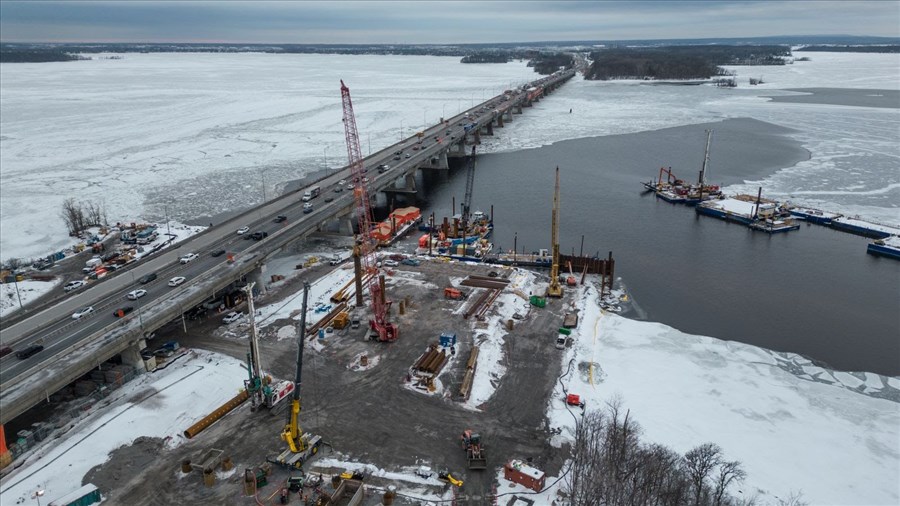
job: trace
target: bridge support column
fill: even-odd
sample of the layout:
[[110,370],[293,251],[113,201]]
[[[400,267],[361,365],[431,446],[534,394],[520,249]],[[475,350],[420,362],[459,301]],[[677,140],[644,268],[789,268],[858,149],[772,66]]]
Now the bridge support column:
[[504,121],[503,114],[501,114],[496,117],[496,119],[498,128],[503,128],[504,126]]
[[521,114],[523,113],[522,108],[523,106],[520,104],[516,106],[514,112],[516,114]]
[[493,135],[493,123],[491,122],[484,126],[485,134],[486,135]]
[[506,117],[506,121],[511,122],[513,121],[513,108],[511,107],[512,108],[508,108],[505,113]]
[[146,341],[142,339],[138,341],[138,343],[126,349],[120,354],[123,364],[127,365],[139,370],[144,371],[145,369],[145,365],[143,359],[140,354],[141,350],[146,347]]
[[260,288],[260,292],[263,294],[267,293],[267,281],[265,278],[265,274],[267,270],[266,266],[267,265],[263,263],[259,268],[251,272],[248,276],[249,280],[256,283],[256,286]]
[[479,145],[481,144],[480,135],[480,131],[478,130],[477,129],[474,133],[474,144]]
[[349,215],[340,220],[339,229],[340,234],[350,236],[354,236],[354,232],[351,215],[350,217]]
[[[447,153],[446,151],[442,151],[438,157],[432,158],[431,168],[437,169],[448,170],[449,168]],[[438,160],[435,163],[435,158]]]
[[417,191],[415,173],[407,173],[405,177],[405,189],[407,192],[414,193]]

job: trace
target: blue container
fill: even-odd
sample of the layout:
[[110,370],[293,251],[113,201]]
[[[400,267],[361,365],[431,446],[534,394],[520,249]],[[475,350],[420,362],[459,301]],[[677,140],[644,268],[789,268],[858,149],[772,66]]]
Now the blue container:
[[318,332],[318,338],[320,339],[324,339],[325,337],[325,329],[319,329]]
[[442,347],[446,347],[455,346],[457,339],[456,334],[442,333],[440,336],[440,344]]

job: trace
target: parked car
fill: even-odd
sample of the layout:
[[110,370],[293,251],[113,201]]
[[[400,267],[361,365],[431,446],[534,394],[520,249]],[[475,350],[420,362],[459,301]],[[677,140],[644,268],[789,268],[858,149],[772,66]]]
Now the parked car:
[[227,252],[223,249],[218,249],[220,250],[216,250],[211,253],[211,256],[216,257],[218,257],[226,253]]
[[254,240],[258,241],[268,236],[268,233],[264,231],[257,231],[250,235],[250,237]]
[[181,264],[186,264],[190,262],[199,257],[197,254],[193,253],[189,253],[179,258],[179,260]]
[[190,320],[196,320],[204,317],[207,315],[208,309],[202,306],[197,306],[188,312],[187,315]]
[[278,215],[273,221],[276,223],[280,223],[286,221],[287,219],[287,217],[283,215]]
[[238,229],[237,232],[238,235],[242,235],[248,232],[249,232],[250,228],[249,226],[245,226]]
[[383,265],[387,267],[395,267],[399,265],[400,264],[396,261],[391,259],[388,259],[384,260]]
[[126,295],[127,299],[132,300],[136,300],[146,295],[147,294],[147,290],[141,289],[137,289],[139,290],[134,290],[130,292]]
[[420,261],[416,259],[408,258],[401,260],[401,264],[407,265],[410,266],[416,266],[420,265]]
[[64,286],[64,290],[67,292],[73,291],[85,286],[85,282],[81,280],[74,280],[76,281],[71,281],[65,285]]
[[158,274],[154,273],[150,273],[140,278],[139,281],[140,284],[147,284],[156,279]]
[[242,313],[234,312],[230,312],[223,318],[223,322],[226,324],[230,324],[235,322],[243,318],[243,314]]
[[113,314],[116,317],[123,317],[127,314],[133,311],[134,308],[131,306],[125,306],[115,310]]
[[76,320],[93,313],[94,309],[92,306],[88,306],[78,310],[72,314],[72,319]]
[[32,345],[16,353],[17,359],[23,360],[28,358],[43,350],[45,348],[41,345]]
[[186,278],[182,276],[178,276],[169,280],[168,285],[168,286],[173,287],[179,286],[181,284],[186,280]]

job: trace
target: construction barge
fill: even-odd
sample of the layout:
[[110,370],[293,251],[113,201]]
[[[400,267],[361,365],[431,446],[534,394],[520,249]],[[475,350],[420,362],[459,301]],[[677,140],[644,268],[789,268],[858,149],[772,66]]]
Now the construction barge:
[[435,227],[433,214],[429,226],[425,227],[427,233],[421,236],[418,241],[417,254],[446,257],[458,260],[482,262],[490,253],[493,249],[493,245],[488,239],[493,231],[493,218],[480,211],[476,211],[467,218],[463,215],[455,215],[451,221],[445,217],[439,226]]
[[[697,184],[688,184],[674,175],[671,168],[661,167],[657,180],[643,183],[645,190],[654,192],[656,197],[670,203],[693,206],[706,201],[722,198],[721,188],[717,185],[710,185],[706,183],[706,176],[709,160],[709,153],[712,131],[707,129],[707,140],[705,153]],[[666,175],[666,179],[663,183],[663,175]]]
[[761,198],[761,187],[759,193],[756,197],[748,195],[738,195],[734,197],[703,202],[695,207],[697,213],[745,225],[754,230],[762,231],[771,234],[797,230],[801,227],[790,216],[789,212],[784,205],[775,201]]
[[900,260],[900,236],[892,236],[885,238],[876,240],[868,245],[867,249],[867,253],[877,256],[881,256],[898,260]]

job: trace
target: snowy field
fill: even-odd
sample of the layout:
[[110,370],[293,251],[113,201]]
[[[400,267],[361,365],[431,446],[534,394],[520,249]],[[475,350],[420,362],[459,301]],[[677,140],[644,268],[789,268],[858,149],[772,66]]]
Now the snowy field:
[[[339,88],[340,78],[351,88],[364,153],[376,151],[422,128],[514,85],[540,77],[523,63],[465,65],[451,57],[239,54],[127,54],[120,60],[103,59],[77,62],[0,65],[0,258],[39,256],[61,248],[66,235],[57,211],[66,196],[103,202],[111,218],[159,221],[167,204],[169,215],[184,221],[258,203],[275,195],[283,183],[324,167],[337,168],[346,163]],[[762,183],[767,195],[889,223],[900,223],[900,110],[827,105],[771,102],[765,95],[794,94],[780,89],[809,87],[900,89],[900,58],[891,54],[797,53],[813,60],[780,67],[737,67],[739,88],[727,90],[704,86],[649,86],[635,82],[586,82],[577,77],[484,143],[482,152],[517,150],[574,138],[627,133],[747,116],[798,130],[793,135],[811,152],[811,159],[727,191],[745,191]],[[746,84],[749,77],[763,77],[765,84],[753,87]]]
[[[800,492],[810,504],[898,504],[900,500],[900,379],[865,373],[834,372],[817,366],[799,356],[701,336],[688,335],[662,324],[632,321],[599,309],[595,278],[578,289],[572,308],[579,310],[579,324],[572,334],[572,345],[564,351],[552,350],[570,373],[562,379],[566,392],[580,394],[589,410],[602,410],[607,402],[619,398],[644,430],[643,441],[663,444],[681,453],[708,441],[721,445],[727,460],[740,460],[749,478],[730,492],[746,500],[757,495],[762,504],[775,504],[792,492]],[[242,385],[227,379],[244,376],[238,360],[203,351],[192,351],[169,368],[128,383],[103,410],[93,410],[59,443],[38,451],[0,487],[0,502],[13,501],[40,487],[55,497],[78,487],[86,470],[105,461],[109,452],[142,436],[161,437],[173,448],[182,441],[182,429],[235,394]],[[497,300],[484,328],[473,330],[481,350],[471,398],[463,407],[473,410],[491,397],[505,373],[503,346],[506,332],[501,324],[517,313],[527,321],[534,309],[526,303],[526,294],[539,289],[535,276],[527,270],[512,271],[509,286]],[[360,462],[351,457],[322,460],[316,465],[355,469],[395,481],[399,492],[431,502],[449,498],[434,495],[435,478],[416,477],[414,468],[381,469],[376,462]],[[563,401],[563,388],[558,384],[546,411],[550,426],[563,431],[550,441],[556,448],[572,437],[575,417]],[[311,285],[309,323],[322,315],[313,308],[349,280],[349,269],[338,266]],[[264,326],[278,318],[299,319],[302,290],[294,297],[258,309]],[[398,270],[387,278],[389,285],[401,283],[427,284],[417,272]],[[550,505],[565,479],[538,495],[528,495],[538,505]],[[526,489],[499,479],[498,493],[524,493]],[[293,325],[279,328],[278,338],[296,338]],[[309,344],[318,349],[332,345],[328,339]],[[548,486],[558,478],[547,476]]]

